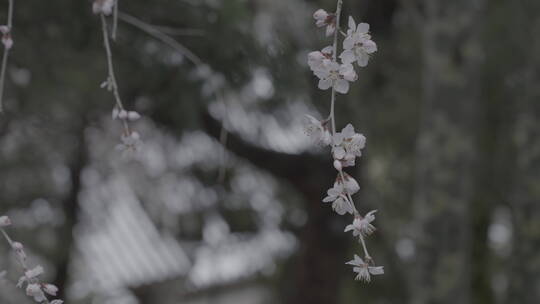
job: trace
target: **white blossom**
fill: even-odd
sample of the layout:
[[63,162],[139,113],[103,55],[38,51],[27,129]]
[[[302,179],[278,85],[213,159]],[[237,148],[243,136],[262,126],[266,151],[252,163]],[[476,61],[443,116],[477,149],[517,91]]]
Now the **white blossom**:
[[332,46],[328,46],[319,51],[314,51],[309,53],[308,56],[308,64],[311,70],[314,71],[320,70],[322,67],[323,63],[325,60],[332,61],[333,55],[333,48]]
[[338,175],[336,179],[336,183],[342,185],[344,189],[344,190],[347,194],[352,195],[359,191],[360,187],[358,183],[353,177],[348,174],[344,172],[343,172],[339,174]]
[[99,14],[101,13],[105,15],[109,15],[112,13],[114,5],[115,5],[115,0],[94,0],[92,9],[94,14]]
[[0,216],[0,227],[6,227],[11,225],[11,221],[8,216]]
[[355,216],[352,224],[346,226],[344,232],[352,231],[354,237],[367,236],[373,233],[376,229],[371,223],[376,219],[374,214],[378,210],[372,210],[363,217],[359,215]]
[[26,271],[25,274],[26,277],[30,280],[37,277],[42,274],[43,274],[44,271],[42,266],[39,265],[34,268]]
[[26,294],[29,296],[33,297],[36,302],[40,303],[47,300],[44,293],[43,292],[40,285],[36,283],[31,283],[33,284],[29,284],[26,289]]
[[319,69],[314,71],[314,74],[320,79],[318,84],[318,88],[322,90],[326,90],[332,87],[339,93],[346,94],[349,90],[349,82],[357,81],[357,75],[352,65],[350,64],[340,64],[334,61],[324,59]]
[[52,284],[43,284],[43,291],[48,294],[52,296],[56,296],[58,291],[58,287]]
[[361,258],[355,254],[353,259],[345,264],[356,266],[352,270],[357,273],[355,280],[359,280],[367,282],[370,282],[371,278],[370,275],[379,275],[384,274],[384,270],[383,266],[370,266]]
[[305,115],[303,122],[305,134],[315,143],[321,146],[328,146],[331,142],[331,136],[330,131],[328,127],[328,121],[320,121],[312,116],[308,115]]
[[361,23],[356,26],[354,19],[349,16],[349,28],[347,32],[347,36],[343,42],[343,46],[344,50],[340,57],[344,63],[351,64],[355,62],[361,67],[367,66],[371,54],[375,53],[377,50],[377,46],[375,42],[371,40],[371,36],[369,34],[369,24],[365,23]]
[[360,157],[362,154],[361,150],[365,147],[366,139],[364,135],[355,132],[354,127],[349,123],[341,132],[337,132],[333,137],[333,146],[332,151],[334,159],[342,162],[343,167],[354,166],[356,157]]
[[122,157],[128,159],[132,157],[133,157],[136,152],[140,151],[142,144],[139,133],[135,131],[133,131],[128,135],[122,135],[121,140],[122,143],[116,146],[116,149],[122,152]]
[[334,34],[336,29],[336,21],[335,14],[329,13],[322,9],[318,9],[313,15],[313,17],[316,21],[316,26],[319,27],[325,27],[326,25],[326,36],[330,36]]
[[334,186],[327,191],[327,197],[323,198],[323,202],[332,202],[332,209],[341,216],[347,213],[353,213],[353,210],[349,201],[346,195],[345,196],[344,188],[342,184],[335,183]]

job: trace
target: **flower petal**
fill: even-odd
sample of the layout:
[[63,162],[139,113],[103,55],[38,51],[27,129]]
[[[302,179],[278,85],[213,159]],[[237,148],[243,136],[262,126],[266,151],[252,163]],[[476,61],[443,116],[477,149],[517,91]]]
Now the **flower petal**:
[[322,90],[326,90],[330,88],[332,85],[332,81],[330,79],[326,78],[327,79],[321,79],[318,84],[318,88]]
[[338,79],[335,84],[334,87],[336,91],[342,94],[346,94],[349,90],[349,82],[346,80],[342,79]]

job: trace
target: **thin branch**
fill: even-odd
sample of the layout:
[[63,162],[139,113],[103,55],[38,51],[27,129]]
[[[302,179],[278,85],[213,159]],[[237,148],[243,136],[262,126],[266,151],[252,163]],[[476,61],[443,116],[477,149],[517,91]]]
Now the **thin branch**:
[[[40,303],[43,304],[49,304],[51,303],[45,294],[45,288],[44,288],[46,284],[42,284],[38,278],[39,274],[32,276],[28,275],[29,268],[26,262],[26,255],[24,252],[23,246],[20,243],[13,241],[4,228],[0,227],[0,231],[2,235],[5,239],[15,254],[16,260],[20,264],[24,274],[25,281],[19,281],[19,284],[17,286],[22,288],[21,282],[25,282],[29,285],[32,284],[36,284],[41,292],[43,297]],[[8,223],[4,223],[6,226],[12,224],[6,216],[2,216],[2,218],[7,219]],[[33,296],[27,293],[28,296],[32,297]],[[57,303],[59,300],[52,301]]]
[[191,51],[171,37],[165,34],[157,28],[135,17],[125,13],[119,11],[118,15],[119,19],[146,32],[147,33],[152,36],[166,44],[184,56],[194,64],[197,66],[203,65],[203,61],[196,55]]
[[[10,46],[8,48],[4,42],[4,51],[1,64],[0,71],[0,113],[4,112],[3,111],[3,95],[5,79],[6,70],[8,61]],[[11,33],[13,21],[14,0],[9,0],[8,12],[7,21],[7,28],[8,32],[3,34],[4,36],[9,35],[11,40]]]
[[[333,41],[333,60],[337,61],[338,46],[338,42],[339,34],[341,33],[340,24],[341,15],[343,0],[338,0],[337,5],[335,16],[336,16],[336,22]],[[332,87],[331,98],[330,118],[332,129],[332,136],[335,137],[336,132],[335,113],[335,109],[336,91],[333,85]],[[358,214],[358,210],[356,208],[353,200],[351,194],[347,193],[348,200],[351,207],[354,211],[354,215]],[[344,183],[345,177],[343,171],[339,170],[340,177]]]
[[[108,76],[107,83],[109,87],[112,91],[114,96],[117,107],[121,110],[125,110],[120,96],[116,79],[114,69],[112,58],[112,53],[109,40],[108,28],[106,18],[102,12],[100,15],[102,26],[104,45],[106,51],[108,67]],[[127,136],[131,133],[129,129],[128,120],[123,118],[122,121],[125,133]]]
[[176,28],[167,26],[155,25],[151,25],[151,26],[165,34],[173,36],[203,36],[205,35],[205,31],[201,29],[185,28]]
[[4,48],[4,52],[3,54],[2,61],[0,69],[0,113],[3,112],[3,93],[4,89],[5,77],[6,70],[8,59],[9,54],[9,50],[8,48]]
[[116,41],[117,34],[118,20],[118,13],[119,7],[118,9],[119,4],[119,0],[115,0],[113,16],[113,23],[111,37],[114,40],[112,41]]

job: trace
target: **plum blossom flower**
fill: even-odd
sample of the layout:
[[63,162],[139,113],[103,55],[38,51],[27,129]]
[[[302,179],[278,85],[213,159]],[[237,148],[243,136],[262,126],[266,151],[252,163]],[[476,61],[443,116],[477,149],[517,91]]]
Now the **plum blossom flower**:
[[327,60],[330,61],[332,60],[333,51],[333,47],[332,46],[328,46],[319,51],[314,51],[309,53],[308,56],[308,64],[311,70],[315,72],[316,71],[321,69],[323,65],[323,62]]
[[94,14],[99,14],[101,13],[105,15],[109,15],[112,13],[114,5],[115,5],[115,0],[94,0],[92,8]]
[[342,184],[335,183],[334,186],[327,191],[327,197],[323,198],[323,202],[332,202],[332,209],[341,216],[347,213],[353,213],[353,210],[349,201],[346,195],[345,196],[344,188]]
[[121,137],[121,144],[116,145],[116,149],[122,153],[122,157],[125,159],[129,159],[133,157],[137,152],[141,150],[142,142],[140,139],[140,137],[139,133],[135,131],[130,131],[132,132],[128,135],[123,134]]
[[39,303],[43,302],[47,300],[44,293],[43,292],[40,285],[36,283],[28,284],[28,285],[26,289],[26,294],[31,297],[33,297],[35,301]]
[[342,94],[346,94],[349,90],[349,82],[353,82],[357,80],[357,75],[352,65],[350,64],[340,64],[334,61],[327,60],[323,60],[323,62],[319,70],[314,71],[315,75],[320,79],[318,84],[318,88],[322,90],[326,90],[332,87],[338,92]]
[[42,284],[43,290],[46,293],[52,296],[56,296],[58,291],[58,287],[52,284]]
[[318,9],[313,15],[313,17],[316,21],[316,26],[319,27],[325,27],[326,25],[326,36],[330,36],[334,34],[336,29],[336,21],[335,14],[329,13],[322,9]]
[[18,282],[16,286],[19,288],[23,288],[24,283],[30,283],[44,272],[43,267],[38,265],[34,268],[29,270],[26,270],[23,276],[19,278]]
[[8,216],[0,216],[0,227],[6,227],[11,225],[11,221]]
[[370,282],[371,278],[370,275],[379,275],[384,274],[384,270],[383,266],[370,266],[361,258],[355,254],[353,259],[345,264],[356,266],[352,270],[357,273],[355,280],[359,280],[367,282]]
[[339,174],[338,175],[336,179],[336,184],[338,184],[343,185],[343,189],[347,194],[352,195],[359,191],[360,187],[358,183],[353,177],[348,174],[344,172],[343,172]]
[[369,212],[363,217],[359,216],[361,215],[356,215],[354,220],[352,224],[346,226],[344,232],[352,231],[354,237],[364,237],[369,235],[373,233],[376,229],[371,223],[376,219],[374,214],[378,210],[373,210]]
[[44,270],[42,266],[39,265],[34,268],[26,271],[25,274],[26,278],[29,280],[30,280],[37,277],[42,274],[43,274]]
[[328,146],[331,142],[331,136],[330,131],[328,127],[328,120],[320,121],[317,119],[310,115],[306,115],[303,121],[304,129],[305,134],[315,143],[321,146]]
[[357,25],[352,17],[349,17],[349,28],[347,32],[347,37],[344,39],[343,44],[344,51],[340,56],[343,62],[351,64],[355,62],[361,67],[367,66],[371,54],[375,53],[377,50],[377,46],[375,42],[371,40],[371,36],[369,34],[369,24],[365,23],[361,23]]
[[0,25],[0,33],[2,33],[2,37],[1,40],[5,48],[8,49],[12,48],[13,44],[13,41],[11,37],[11,30],[9,26],[5,25]]
[[356,157],[360,157],[362,154],[361,150],[365,147],[366,139],[364,135],[355,132],[354,128],[350,123],[340,132],[336,133],[333,137],[333,145],[332,151],[334,159],[342,162],[343,167],[354,166]]

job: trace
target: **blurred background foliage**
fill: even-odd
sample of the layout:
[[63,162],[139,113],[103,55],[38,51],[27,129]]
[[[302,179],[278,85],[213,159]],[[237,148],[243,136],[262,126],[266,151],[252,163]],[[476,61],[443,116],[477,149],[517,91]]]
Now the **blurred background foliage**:
[[[373,256],[387,271],[368,285],[353,281],[352,269],[343,264],[361,249],[342,229],[352,219],[338,216],[320,202],[335,176],[327,151],[314,148],[303,135],[300,122],[304,113],[324,118],[328,113],[329,93],[318,90],[306,62],[307,53],[330,43],[314,25],[311,15],[318,7],[333,11],[335,0],[190,0],[120,1],[121,19],[113,54],[120,90],[127,108],[137,110],[145,117],[134,125],[145,143],[133,161],[123,161],[115,147],[122,131],[119,123],[110,119],[113,97],[99,86],[106,77],[106,61],[99,19],[91,13],[91,1],[49,1],[16,1],[13,48],[6,87],[5,113],[0,116],[0,214],[8,214],[15,223],[9,232],[27,246],[33,264],[43,264],[47,280],[58,284],[67,303],[358,303],[536,303],[540,297],[540,103],[540,2],[533,0],[376,0],[345,1],[344,14],[369,23],[379,50],[347,95],[339,97],[337,104],[338,129],[349,122],[368,137],[367,151],[351,174],[359,179],[362,189],[357,199],[361,212],[378,209],[377,232],[368,242]],[[5,244],[0,247],[0,269],[8,269],[8,281],[0,283],[0,303],[27,303],[22,291],[13,288],[19,271]],[[178,50],[147,31],[155,28],[197,56],[194,61]],[[5,16],[7,1],[0,8],[0,16]]]

